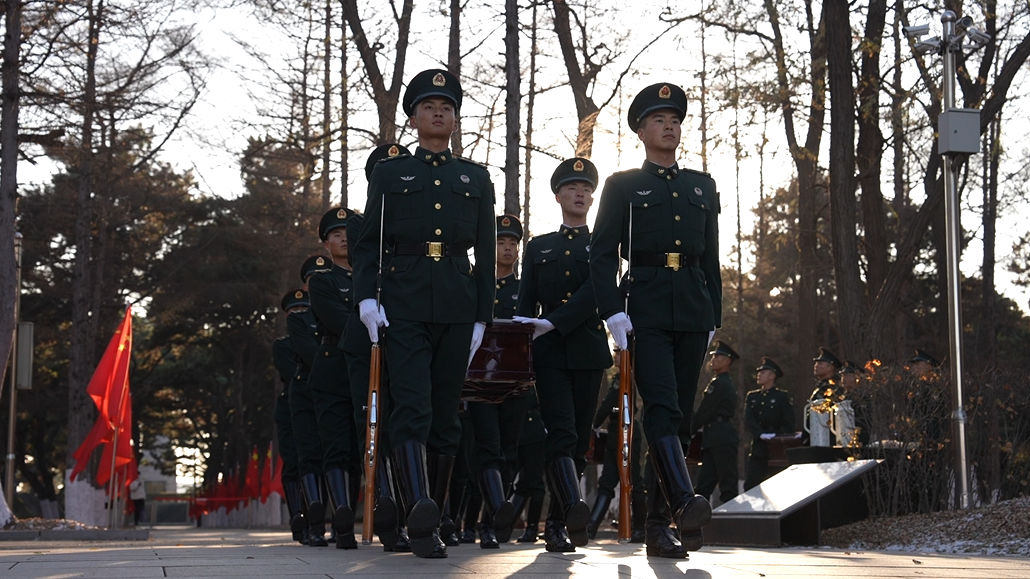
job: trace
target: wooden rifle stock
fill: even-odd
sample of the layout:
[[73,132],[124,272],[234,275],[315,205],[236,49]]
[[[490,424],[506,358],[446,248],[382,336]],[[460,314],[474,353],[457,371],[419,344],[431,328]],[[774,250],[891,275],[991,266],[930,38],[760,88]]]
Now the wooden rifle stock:
[[624,543],[631,539],[632,524],[631,520],[632,470],[632,430],[634,399],[632,365],[633,337],[628,335],[629,348],[621,352],[620,359],[620,374],[618,416],[619,420],[618,441],[619,454],[618,469],[620,485],[620,495],[618,541]]
[[364,463],[365,484],[362,535],[362,544],[371,545],[373,540],[374,526],[373,522],[375,501],[376,476],[378,459],[378,408],[381,391],[382,363],[380,343],[374,343],[371,348],[371,353],[366,420],[366,455]]

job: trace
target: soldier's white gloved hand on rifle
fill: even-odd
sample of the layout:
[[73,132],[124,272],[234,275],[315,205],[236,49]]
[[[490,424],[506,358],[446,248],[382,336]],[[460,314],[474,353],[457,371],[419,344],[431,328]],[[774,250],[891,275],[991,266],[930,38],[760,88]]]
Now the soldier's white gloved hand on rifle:
[[775,433],[763,433],[759,436],[761,440],[770,440],[774,438],[776,436]]
[[486,324],[485,322],[475,322],[473,330],[467,367],[469,366],[476,352],[480,348],[485,334]]
[[371,341],[374,343],[379,343],[379,326],[388,327],[389,323],[387,319],[382,305],[377,305],[376,300],[370,298],[361,301],[359,304],[359,316],[361,321],[367,329]]
[[520,323],[533,324],[534,326],[534,331],[533,338],[534,340],[542,335],[555,329],[555,327],[552,323],[545,319],[514,316],[512,320]]
[[628,349],[628,334],[634,329],[630,320],[627,314],[620,312],[611,316],[605,321],[608,329],[618,347],[622,350]]

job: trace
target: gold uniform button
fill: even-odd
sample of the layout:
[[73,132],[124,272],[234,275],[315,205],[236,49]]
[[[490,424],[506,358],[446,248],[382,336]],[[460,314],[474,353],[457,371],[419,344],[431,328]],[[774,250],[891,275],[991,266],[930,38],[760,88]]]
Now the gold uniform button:
[[[675,218],[676,221],[680,221],[681,219],[682,218],[678,215],[676,215]],[[439,207],[440,206],[436,207],[439,208]]]
[[565,276],[567,276],[567,277],[571,275],[570,271],[565,271]]
[[668,176],[667,174],[667,179],[670,180],[675,176],[671,174],[669,174]]
[[648,203],[644,203],[643,206],[644,207],[646,207],[644,208],[648,207]]
[[499,304],[499,300],[495,299],[495,304]]
[[570,239],[573,239],[573,237],[574,236],[570,235],[569,234],[568,239],[572,240]]
[[675,245],[679,246],[681,245],[681,241],[679,240],[675,240]]
[[501,280],[501,285],[506,285],[506,280]]
[[442,161],[447,161],[447,157],[442,155],[440,157],[441,162]]
[[434,183],[437,187],[438,186],[441,184],[441,181],[439,180],[435,180]]
[[598,324],[597,328],[598,330],[602,330],[603,327],[602,324]]
[[409,192],[408,191],[408,189],[406,188],[402,191],[405,193]]
[[436,203],[435,205],[435,209],[438,210],[439,210],[443,207],[442,206],[440,203]]
[[395,267],[391,267],[390,269],[391,271],[395,271]]
[[568,250],[566,250],[565,253],[565,255],[570,255],[571,252]]
[[705,209],[705,204],[702,203],[701,208],[704,209]]
[[[440,229],[436,229],[434,234],[438,236],[442,234],[442,230]],[[678,242],[677,243],[678,245]]]
[[470,197],[470,193],[469,192],[465,192],[465,196],[468,197]]
[[502,287],[499,285],[500,284],[496,285],[496,289],[500,289]]
[[572,293],[571,292],[567,292],[567,297],[570,298],[572,297]]
[[672,195],[674,198],[677,197],[678,197],[678,192],[673,192]]
[[[433,161],[433,165],[436,166],[440,165],[439,164],[437,161]],[[439,182],[436,183],[439,184]]]

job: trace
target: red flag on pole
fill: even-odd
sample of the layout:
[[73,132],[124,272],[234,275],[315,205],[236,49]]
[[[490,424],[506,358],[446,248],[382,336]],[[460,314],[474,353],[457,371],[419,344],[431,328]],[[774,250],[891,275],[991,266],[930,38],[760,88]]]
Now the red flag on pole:
[[258,470],[259,456],[256,444],[253,448],[251,457],[248,463],[244,480],[243,493],[243,497],[246,499],[258,497],[260,493],[259,484],[259,474]]
[[277,456],[275,472],[270,487],[270,492],[278,493],[280,497],[284,497],[285,495],[281,479],[283,466],[282,455]]
[[261,477],[261,488],[260,497],[262,503],[266,503],[268,498],[272,491],[272,478],[271,474],[273,458],[273,452],[272,443],[270,440],[262,468]]
[[[76,476],[84,470],[89,457],[98,445],[113,441],[116,428],[122,427],[127,414],[131,426],[131,404],[128,400],[128,379],[132,340],[131,307],[127,307],[124,318],[109,343],[90,381],[87,390],[97,407],[99,415],[93,429],[77,450],[73,453],[76,463],[70,478],[74,481]],[[110,454],[107,462],[101,462],[97,478],[98,483],[103,484],[110,479]],[[130,406],[128,413],[124,411],[126,405]],[[131,436],[131,428],[125,444]]]

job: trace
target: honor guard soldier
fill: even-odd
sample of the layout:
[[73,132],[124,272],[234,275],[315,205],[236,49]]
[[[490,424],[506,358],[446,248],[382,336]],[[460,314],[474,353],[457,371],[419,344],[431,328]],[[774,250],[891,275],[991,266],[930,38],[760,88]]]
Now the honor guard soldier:
[[[282,389],[276,401],[273,417],[276,425],[277,437],[282,465],[281,479],[290,518],[290,526],[294,541],[302,542],[306,541],[306,525],[304,520],[300,486],[300,477],[297,448],[291,421],[289,399],[289,386],[296,374],[297,366],[294,352],[290,345],[290,336],[284,336],[274,341],[272,349],[274,365],[282,383]],[[298,289],[287,292],[280,301],[280,310],[287,314],[307,310],[310,304],[307,291]]]
[[916,377],[921,378],[936,377],[941,363],[934,357],[922,349],[916,349],[915,354],[908,362],[909,371]]
[[785,391],[775,387],[776,379],[783,377],[783,371],[775,361],[767,357],[763,357],[757,369],[757,382],[760,388],[748,392],[745,401],[745,426],[752,436],[751,444],[744,487],[745,491],[758,485],[768,478],[768,465],[770,454],[766,442],[777,434],[794,432],[795,413],[790,395]]
[[328,271],[314,274],[308,281],[312,313],[316,317],[319,347],[309,375],[322,449],[322,468],[326,485],[333,504],[332,527],[336,537],[336,547],[340,549],[357,549],[354,533],[354,507],[360,474],[356,469],[358,451],[354,415],[354,403],[343,353],[339,345],[345,326],[354,307],[352,295],[352,272],[348,257],[347,220],[354,212],[343,207],[331,209],[324,214],[319,222],[318,235],[330,255],[331,265]]
[[[407,515],[407,527],[413,553],[426,559],[447,557],[438,529],[461,432],[457,411],[468,363],[482,341],[487,323],[493,319],[495,253],[494,188],[485,166],[454,157],[448,147],[463,97],[458,79],[447,71],[434,69],[421,72],[410,81],[403,97],[403,108],[420,143],[412,156],[399,156],[378,162],[371,177],[364,222],[355,249],[355,288],[361,318],[373,342],[379,342],[382,329],[385,364],[390,380],[391,413],[388,433]],[[471,248],[476,256],[474,269],[467,253]],[[382,249],[381,278],[377,267]]]
[[545,479],[551,491],[552,501],[545,525],[544,536],[547,551],[569,552],[587,544],[590,509],[581,496],[579,478],[585,468],[593,415],[604,370],[612,365],[607,338],[598,315],[593,286],[590,281],[590,232],[586,222],[598,178],[597,170],[590,160],[576,157],[562,162],[551,176],[551,188],[561,209],[563,224],[558,231],[533,238],[527,245],[523,260],[516,320],[534,324],[533,356],[537,393],[544,422],[547,426]]
[[718,485],[720,492],[719,498],[722,503],[728,502],[738,494],[738,482],[737,451],[739,444],[738,433],[733,421],[738,401],[737,389],[729,373],[731,366],[740,356],[727,344],[717,339],[708,366],[714,375],[704,391],[702,399],[691,421],[692,425],[703,430],[701,443],[702,461],[698,476],[697,493],[708,498]]
[[[628,124],[644,144],[646,159],[640,169],[619,172],[609,177],[603,190],[591,246],[591,276],[596,289],[598,308],[619,348],[627,349],[629,332],[635,335],[635,382],[643,403],[643,431],[650,444],[649,458],[663,492],[648,488],[647,554],[671,558],[686,558],[687,552],[702,547],[701,528],[712,518],[708,500],[695,494],[687,469],[679,433],[690,432],[690,413],[711,335],[721,324],[722,287],[718,243],[719,200],[715,182],[709,174],[678,167],[676,158],[687,101],[682,88],[670,83],[658,83],[641,90],[629,107]],[[630,261],[626,280],[628,296],[618,288],[619,256]],[[680,540],[669,527],[673,520],[677,524]]]
[[946,394],[941,388],[939,383],[941,362],[924,350],[916,349],[913,357],[908,360],[908,369],[915,382],[910,384],[909,403],[907,420],[918,426],[925,445],[930,448],[938,447],[938,443],[943,443],[949,432],[947,421],[949,403]]
[[843,447],[854,446],[865,446],[870,442],[868,416],[870,399],[869,394],[862,386],[866,369],[853,360],[845,360],[840,373],[843,399],[850,401],[857,433],[853,440],[839,441]]
[[[322,452],[313,394],[308,378],[320,344],[316,335],[317,323],[310,308],[289,314],[287,318],[287,327],[296,362],[296,374],[290,386],[289,399],[292,425],[298,451],[299,468],[309,534],[309,546],[323,547],[328,545],[325,536],[325,493],[322,468]],[[330,260],[322,256],[311,256],[302,264],[301,276],[305,289],[311,276],[319,272],[328,272],[331,266]]]
[[[350,383],[358,448],[360,453],[364,453],[365,445],[368,394],[372,344],[367,330],[357,315],[350,315],[347,320],[340,346],[343,351]],[[393,475],[389,453],[380,452],[377,456],[375,490],[374,528],[386,552],[410,552],[410,546],[406,532],[400,522],[393,487]],[[403,146],[395,143],[387,143],[374,148],[366,161],[364,171],[367,182],[371,180],[371,174],[379,161],[402,156],[410,156],[410,152]],[[387,381],[384,374],[382,394],[379,398],[378,427],[379,449],[390,449],[387,427],[389,412],[389,399],[385,385]],[[363,216],[352,212],[348,217],[346,231],[348,248],[356,247],[358,236],[363,224]],[[348,250],[348,255],[352,268],[355,264],[354,253]],[[352,297],[352,304],[356,310],[357,306]]]
[[515,273],[514,267],[519,258],[520,243],[523,235],[523,228],[518,218],[512,215],[504,215],[496,217],[497,244],[496,289],[494,311],[494,317],[500,319],[512,319],[515,314],[517,304],[519,280]]
[[820,346],[818,354],[814,359],[813,373],[816,381],[816,385],[808,401],[822,399],[839,400],[842,395],[840,384],[840,378],[838,374],[842,365],[842,361],[826,348]]

